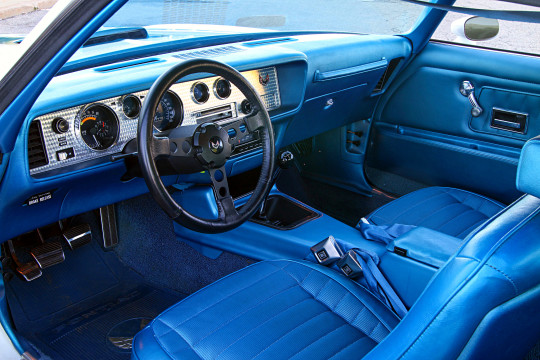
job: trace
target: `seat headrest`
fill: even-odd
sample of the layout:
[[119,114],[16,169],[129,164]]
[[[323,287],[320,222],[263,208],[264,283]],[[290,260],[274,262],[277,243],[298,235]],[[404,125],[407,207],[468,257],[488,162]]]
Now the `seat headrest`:
[[523,192],[534,196],[540,198],[540,135],[526,142],[522,149],[518,166],[516,183],[517,189]]

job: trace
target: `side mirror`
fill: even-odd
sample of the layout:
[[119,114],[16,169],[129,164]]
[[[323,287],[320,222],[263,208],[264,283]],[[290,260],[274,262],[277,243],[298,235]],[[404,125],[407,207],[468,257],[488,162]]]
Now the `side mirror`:
[[497,36],[499,32],[499,23],[497,19],[493,19],[474,16],[475,17],[462,18],[453,22],[451,26],[452,32],[456,35],[459,42],[466,43],[473,43],[477,41],[483,41],[491,39]]

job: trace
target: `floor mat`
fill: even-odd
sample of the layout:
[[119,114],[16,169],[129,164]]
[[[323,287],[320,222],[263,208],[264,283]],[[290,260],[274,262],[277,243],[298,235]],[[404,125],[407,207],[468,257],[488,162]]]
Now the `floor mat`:
[[[108,333],[118,342],[130,343],[129,336],[113,330],[120,324],[130,319],[138,319],[148,321],[170,306],[185,297],[184,293],[169,291],[167,287],[148,284],[144,278],[121,262],[113,251],[103,251],[99,245],[102,241],[97,217],[91,212],[77,218],[77,222],[91,224],[93,236],[92,242],[72,251],[65,248],[65,261],[61,263],[44,269],[41,277],[31,282],[26,282],[15,276],[5,285],[8,303],[16,331],[46,355],[55,360],[82,359],[129,359],[129,352],[113,345],[107,338]],[[129,242],[129,238],[121,241]]]
[[130,358],[132,340],[134,335],[161,312],[165,309],[179,301],[178,296],[164,291],[144,287],[135,290],[115,300],[80,314],[53,328],[45,331],[37,335],[37,339],[42,350],[49,349],[50,356],[55,359],[59,357],[66,359],[102,359],[121,360]]

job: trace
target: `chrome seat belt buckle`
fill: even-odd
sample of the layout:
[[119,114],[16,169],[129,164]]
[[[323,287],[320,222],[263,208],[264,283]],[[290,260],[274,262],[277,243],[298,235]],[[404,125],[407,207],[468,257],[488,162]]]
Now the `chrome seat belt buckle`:
[[318,263],[327,266],[331,265],[340,259],[343,255],[343,251],[337,243],[334,237],[330,235],[330,236],[310,248]]
[[348,277],[352,279],[360,277],[363,273],[363,269],[358,260],[357,255],[354,251],[350,250],[340,259],[337,263],[338,268]]

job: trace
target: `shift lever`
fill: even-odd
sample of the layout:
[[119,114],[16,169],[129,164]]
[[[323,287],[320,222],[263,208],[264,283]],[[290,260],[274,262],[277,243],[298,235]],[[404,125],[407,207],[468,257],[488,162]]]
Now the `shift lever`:
[[277,166],[274,171],[273,175],[271,179],[271,183],[266,194],[265,195],[260,207],[258,215],[261,219],[265,219],[266,215],[267,201],[269,193],[275,184],[277,180],[283,169],[287,169],[292,163],[294,159],[293,153],[289,151],[284,151],[278,155],[277,160]]

